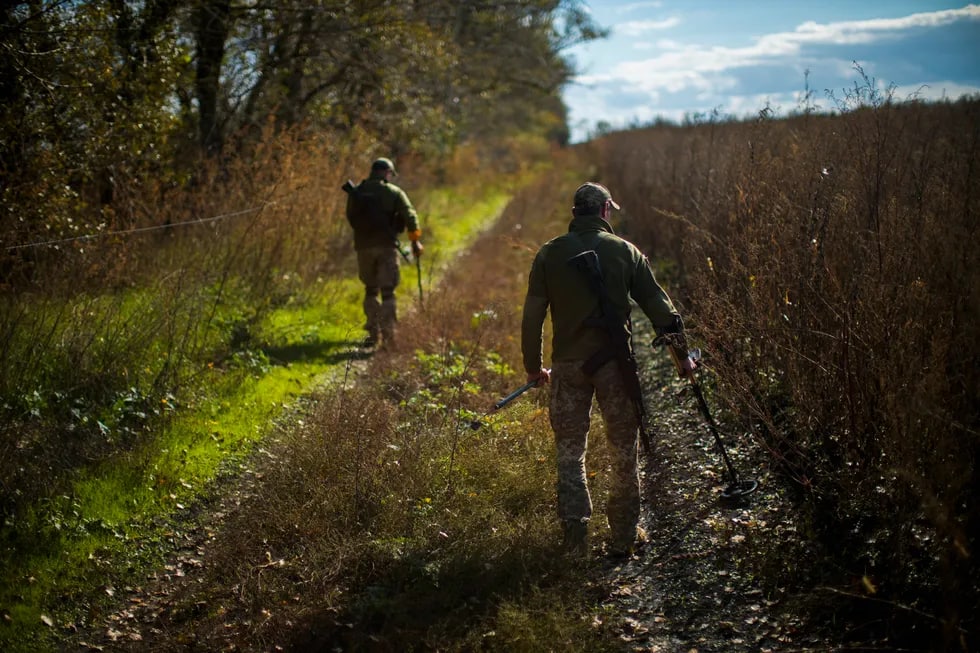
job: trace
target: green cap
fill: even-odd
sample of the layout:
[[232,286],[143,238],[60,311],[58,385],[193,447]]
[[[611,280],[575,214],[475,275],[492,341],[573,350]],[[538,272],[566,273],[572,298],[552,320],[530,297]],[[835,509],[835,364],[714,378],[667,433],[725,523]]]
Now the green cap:
[[576,191],[574,197],[574,208],[584,211],[598,211],[608,200],[614,209],[620,210],[620,206],[612,198],[611,194],[607,188],[599,184],[592,182],[587,182],[579,187]]
[[373,172],[378,172],[390,170],[397,175],[394,164],[390,159],[382,157],[377,159],[372,163],[371,170]]

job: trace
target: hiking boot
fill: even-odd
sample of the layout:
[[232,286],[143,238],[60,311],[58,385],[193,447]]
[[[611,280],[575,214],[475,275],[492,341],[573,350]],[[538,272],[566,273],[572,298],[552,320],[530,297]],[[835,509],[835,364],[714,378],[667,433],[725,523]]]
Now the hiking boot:
[[562,550],[571,555],[579,557],[585,556],[588,552],[587,534],[588,530],[588,522],[579,520],[567,520],[562,523],[563,536],[562,539]]
[[628,536],[621,538],[614,538],[610,544],[609,551],[610,555],[617,557],[630,557],[649,540],[648,536],[644,528],[640,526],[636,526],[632,539]]
[[378,342],[378,336],[375,334],[369,334],[360,343],[362,347],[368,348],[372,348],[376,346]]

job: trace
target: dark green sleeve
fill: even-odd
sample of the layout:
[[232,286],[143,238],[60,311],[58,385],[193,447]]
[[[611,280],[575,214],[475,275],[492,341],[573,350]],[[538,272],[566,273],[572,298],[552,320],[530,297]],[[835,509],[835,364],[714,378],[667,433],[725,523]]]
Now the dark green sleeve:
[[417,213],[407,195],[403,190],[399,188],[396,200],[396,212],[399,217],[404,223],[407,231],[411,232],[419,230],[419,222]]
[[528,290],[523,309],[521,336],[521,342],[523,362],[526,372],[530,374],[537,372],[543,368],[543,327],[548,307],[547,290],[543,266],[543,255],[539,252],[532,265],[528,283]]
[[631,295],[655,327],[662,328],[672,325],[677,312],[667,294],[656,280],[647,258],[637,251]]
[[349,223],[353,228],[355,220],[354,209],[354,204],[355,200],[352,194],[348,194],[346,202],[346,216]]

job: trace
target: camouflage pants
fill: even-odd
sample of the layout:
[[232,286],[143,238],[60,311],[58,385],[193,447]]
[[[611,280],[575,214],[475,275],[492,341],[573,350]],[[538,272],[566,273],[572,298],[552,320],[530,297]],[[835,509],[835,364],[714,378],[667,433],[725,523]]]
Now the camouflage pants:
[[592,516],[592,503],[587,481],[586,462],[587,445],[593,396],[597,399],[612,450],[612,464],[607,515],[613,538],[632,541],[640,512],[637,439],[639,430],[639,421],[633,402],[627,395],[616,362],[611,360],[589,377],[581,369],[582,361],[553,362],[550,418],[556,441],[558,516],[561,521],[588,521]]
[[392,337],[397,319],[396,301],[394,291],[400,280],[399,260],[397,250],[392,247],[375,247],[358,250],[357,255],[359,278],[366,288],[363,306],[366,319],[365,328],[371,335],[377,337],[382,332],[387,337]]

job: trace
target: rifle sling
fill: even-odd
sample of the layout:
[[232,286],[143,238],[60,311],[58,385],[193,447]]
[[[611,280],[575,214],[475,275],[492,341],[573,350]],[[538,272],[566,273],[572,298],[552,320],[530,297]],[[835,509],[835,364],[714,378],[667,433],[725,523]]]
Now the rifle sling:
[[616,330],[623,328],[610,312],[611,303],[601,275],[589,269],[576,265],[574,266],[590,277],[592,289],[598,295],[600,316],[587,318],[583,325],[604,330],[609,340],[609,344],[591,355],[582,365],[581,370],[590,377],[609,361],[615,359],[628,396],[637,401],[642,412],[642,390],[634,357],[629,343],[625,337],[616,338]]
[[591,376],[595,374],[600,368],[608,362],[616,357],[616,353],[612,347],[605,347],[592,355],[582,364],[581,369],[586,375]]
[[[598,295],[600,316],[585,319],[585,326],[602,328],[606,333],[609,340],[609,344],[593,354],[584,362],[581,368],[584,373],[591,376],[603,365],[615,359],[627,394],[633,401],[639,422],[639,435],[645,451],[649,454],[652,450],[645,424],[646,413],[642,395],[642,388],[637,366],[629,340],[625,337],[617,337],[617,329],[622,329],[622,325],[616,323],[611,304],[598,263],[598,255],[593,249],[569,259],[568,263],[585,274],[590,282],[591,289]],[[579,257],[591,254],[595,267],[588,266],[588,258],[583,259]]]

